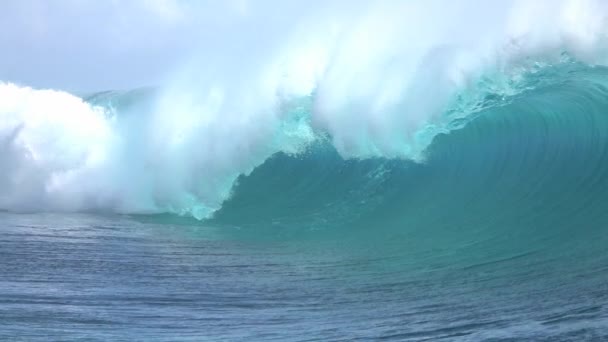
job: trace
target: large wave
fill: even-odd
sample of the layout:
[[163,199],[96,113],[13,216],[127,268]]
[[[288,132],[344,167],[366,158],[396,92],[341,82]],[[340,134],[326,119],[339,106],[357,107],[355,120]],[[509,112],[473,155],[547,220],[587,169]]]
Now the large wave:
[[[214,219],[223,222],[260,219],[279,222],[290,211],[292,218],[306,218],[320,224],[333,220],[351,224],[391,218],[394,209],[413,219],[435,206],[449,207],[449,203],[500,202],[510,196],[524,207],[554,191],[556,201],[563,196],[592,196],[585,186],[603,181],[605,83],[606,5],[599,1],[502,2],[500,16],[494,7],[465,2],[454,5],[432,2],[424,6],[413,2],[361,5],[342,13],[335,4],[315,13],[316,26],[305,18],[290,27],[287,33],[197,55],[161,87],[124,92],[107,92],[78,96],[55,90],[39,90],[8,83],[0,84],[0,168],[0,209],[15,211],[98,211],[128,213],[169,213]],[[462,20],[476,13],[486,14],[483,19],[464,26]],[[245,58],[253,43],[265,45]]]

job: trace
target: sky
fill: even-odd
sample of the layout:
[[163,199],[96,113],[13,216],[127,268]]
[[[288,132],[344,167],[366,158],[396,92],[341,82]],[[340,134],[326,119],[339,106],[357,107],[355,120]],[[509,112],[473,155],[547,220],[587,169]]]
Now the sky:
[[[103,1],[89,0],[21,0],[17,1],[0,1],[0,80],[40,88],[55,88],[76,91],[89,91],[111,89],[123,89],[156,84],[179,65],[196,55],[215,48],[233,35],[255,34],[254,30],[246,29],[252,10],[247,1],[239,0],[217,1],[204,0],[196,1],[166,0],[107,0]],[[296,7],[278,8],[270,2],[258,1],[254,10],[268,10],[273,8],[287,13]]]
[[[467,49],[490,43],[497,46],[509,45],[513,37],[522,38],[534,45],[542,47],[555,41],[569,40],[585,48],[595,44],[607,21],[605,17],[605,3],[600,0],[500,0],[490,1],[468,0],[455,1],[437,0],[203,0],[24,0],[16,1],[0,0],[0,81],[39,88],[49,88],[80,92],[127,89],[163,84],[176,74],[192,73],[195,78],[210,72],[224,73],[230,78],[242,78],[241,73],[263,67],[267,60],[284,57],[303,65],[324,53],[327,62],[348,69],[342,74],[348,74],[359,67],[358,63],[374,64],[377,57],[390,58],[390,53],[398,53],[401,59],[418,53],[426,61],[435,54],[435,50],[457,47]],[[298,49],[307,44],[305,55],[299,55]]]
[[[208,61],[229,59],[221,63],[227,68],[237,67],[245,61],[254,66],[250,60],[270,58],[281,45],[294,40],[294,32],[303,29],[312,31],[321,26],[327,31],[340,25],[339,21],[356,12],[365,13],[370,4],[385,3],[405,4],[414,2],[394,0],[379,1],[337,0],[330,1],[318,0],[297,1],[251,0],[103,0],[20,0],[16,1],[0,1],[0,81],[39,88],[49,88],[80,92],[131,88],[157,85],[186,65],[197,65],[204,68]],[[451,4],[443,1],[425,1],[448,15],[453,12]],[[467,1],[473,10],[479,7],[495,7],[498,12],[502,8],[496,4],[489,6],[473,1],[464,0],[458,3],[459,8]],[[328,32],[320,32],[314,39],[324,39]],[[481,20],[486,16],[475,16]]]

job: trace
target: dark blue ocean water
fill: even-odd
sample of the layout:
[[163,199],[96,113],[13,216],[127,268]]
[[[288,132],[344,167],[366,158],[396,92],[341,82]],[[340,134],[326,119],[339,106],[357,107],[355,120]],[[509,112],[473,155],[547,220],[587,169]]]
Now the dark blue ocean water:
[[[241,240],[216,228],[167,223],[157,224],[134,218],[115,216],[36,214],[4,214],[0,215],[2,234],[0,241],[0,339],[10,341],[309,341],[412,341],[435,340],[458,341],[572,341],[608,339],[608,268],[607,239],[601,231],[581,237],[574,230],[569,239],[556,244],[550,235],[545,237],[546,245],[519,254],[482,261],[463,256],[476,250],[476,246],[440,247],[414,253],[400,247],[407,244],[404,236],[364,242],[334,239],[282,240]],[[491,243],[512,243],[516,237],[503,236]]]

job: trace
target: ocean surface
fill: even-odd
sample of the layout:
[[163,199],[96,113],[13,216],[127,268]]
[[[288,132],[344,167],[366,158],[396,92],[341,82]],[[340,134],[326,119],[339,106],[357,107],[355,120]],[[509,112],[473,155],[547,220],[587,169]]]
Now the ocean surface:
[[130,217],[111,216],[38,214],[32,215],[2,214],[0,305],[0,339],[8,341],[244,341],[362,341],[373,340],[406,341],[442,340],[451,341],[600,341],[608,338],[606,304],[608,300],[606,238],[599,220],[557,223],[509,225],[512,231],[496,231],[490,227],[471,226],[471,220],[441,226],[406,229],[402,232],[370,234],[362,241],[351,236],[311,237],[305,240],[243,238],[239,232],[205,225],[163,222],[157,223]]
[[13,341],[542,341],[608,341],[608,68],[563,53],[554,58],[523,59],[516,67],[482,73],[441,101],[418,101],[418,94],[407,92],[404,100],[349,98],[347,105],[335,99],[344,93],[319,87],[305,96],[272,93],[267,107],[264,90],[224,101],[246,89],[205,88],[196,96],[156,88],[77,94],[0,83],[0,291],[0,340]]

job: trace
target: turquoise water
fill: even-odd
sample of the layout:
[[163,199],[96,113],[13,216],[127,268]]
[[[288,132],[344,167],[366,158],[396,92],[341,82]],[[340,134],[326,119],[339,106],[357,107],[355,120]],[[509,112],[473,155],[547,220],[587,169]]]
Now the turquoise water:
[[[244,155],[263,155],[270,151],[268,158],[247,160],[246,172],[225,171],[233,160],[211,170],[207,159],[195,159],[199,152],[213,155],[215,150],[193,144],[186,155],[209,174],[171,168],[159,171],[180,179],[180,196],[164,196],[175,184],[153,190],[154,205],[131,207],[127,196],[101,196],[81,207],[45,207],[44,197],[36,208],[7,204],[0,216],[0,338],[10,340],[108,340],[313,341],[378,340],[412,341],[433,340],[462,341],[571,341],[608,339],[608,194],[608,69],[569,61],[532,70],[510,86],[511,91],[493,91],[481,81],[473,93],[461,93],[441,118],[417,133],[419,141],[431,140],[419,153],[410,145],[413,158],[382,156],[346,157],[328,132],[319,132],[310,118],[316,97],[297,99],[287,103],[279,132],[314,132],[292,149],[249,149]],[[102,93],[85,97],[86,102],[114,109],[120,124],[139,123],[155,96],[154,89],[123,93]],[[124,189],[138,188],[154,167],[148,162],[139,169],[129,167]],[[139,145],[130,142],[123,151],[128,162],[138,158]],[[268,144],[284,144],[287,134],[279,134]],[[11,152],[10,138],[1,146]],[[197,179],[210,174],[212,183]],[[54,203],[66,197],[49,197]]]

